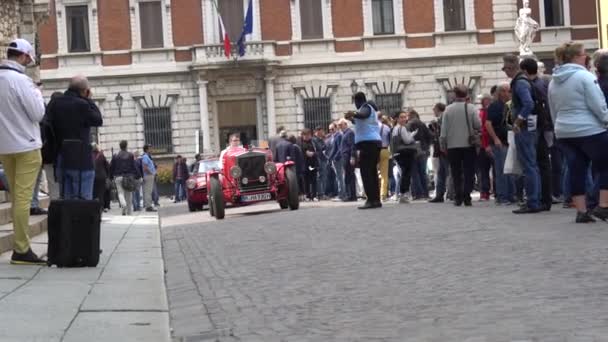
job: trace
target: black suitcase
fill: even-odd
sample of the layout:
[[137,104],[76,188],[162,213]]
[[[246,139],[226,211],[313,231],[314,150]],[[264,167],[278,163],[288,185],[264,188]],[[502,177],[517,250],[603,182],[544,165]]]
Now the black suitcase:
[[[95,200],[69,199],[51,200],[48,215],[48,239],[47,266],[57,265],[59,267],[96,267],[101,253],[100,247],[101,203]],[[64,141],[64,145],[71,144],[70,148],[74,149],[79,148],[78,141]]]
[[101,204],[96,200],[55,200],[50,203],[48,218],[48,249],[47,262],[48,266],[56,265],[60,267],[94,267],[98,264],[101,251],[100,244]]

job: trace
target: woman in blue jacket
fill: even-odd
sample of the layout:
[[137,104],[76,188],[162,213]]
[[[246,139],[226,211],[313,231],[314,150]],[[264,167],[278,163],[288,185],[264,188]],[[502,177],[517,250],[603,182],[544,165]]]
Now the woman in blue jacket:
[[[549,87],[549,103],[555,126],[555,134],[562,146],[568,163],[573,202],[577,209],[576,223],[582,223],[596,222],[592,215],[602,220],[608,220],[608,134],[606,127],[608,120],[608,109],[604,95],[598,85],[597,78],[587,70],[586,65],[587,56],[583,45],[579,43],[566,43],[556,49],[555,54],[556,60],[560,66],[554,70],[553,79]],[[599,205],[590,213],[587,209],[585,195],[585,178],[591,162],[599,173],[600,197]]]

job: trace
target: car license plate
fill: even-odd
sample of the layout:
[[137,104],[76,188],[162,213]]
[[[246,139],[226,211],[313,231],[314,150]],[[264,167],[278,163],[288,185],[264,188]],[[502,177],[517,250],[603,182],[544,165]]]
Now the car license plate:
[[260,193],[262,194],[244,195],[241,198],[242,203],[243,202],[251,202],[267,200],[271,200],[271,198],[272,198],[270,193]]

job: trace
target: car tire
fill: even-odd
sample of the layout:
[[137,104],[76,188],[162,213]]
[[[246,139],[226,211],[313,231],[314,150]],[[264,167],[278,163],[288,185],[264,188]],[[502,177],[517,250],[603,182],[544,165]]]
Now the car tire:
[[225,215],[225,205],[223,195],[222,186],[219,179],[215,178],[211,178],[210,187],[210,194],[212,199],[210,207],[213,211],[213,215],[219,220],[224,219]]
[[188,208],[190,212],[196,212],[198,209],[197,205],[189,201],[188,202]]
[[286,181],[288,189],[288,193],[287,200],[290,210],[297,210],[299,207],[299,189],[297,177],[294,169],[295,168],[291,167],[286,170]]

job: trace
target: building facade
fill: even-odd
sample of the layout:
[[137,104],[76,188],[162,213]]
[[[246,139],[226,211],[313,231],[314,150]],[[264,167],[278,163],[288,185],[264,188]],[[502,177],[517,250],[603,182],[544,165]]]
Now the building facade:
[[[6,56],[6,46],[14,39],[18,37],[24,38],[33,43],[37,42],[37,27],[48,18],[49,10],[49,0],[4,0],[0,2],[0,56]],[[34,79],[39,79],[39,67],[34,67],[29,69],[30,74]]]
[[[104,114],[104,125],[94,135],[107,151],[126,138],[134,149],[141,149],[144,143],[152,143],[157,153],[169,156],[177,154],[190,155],[198,152],[216,153],[225,145],[228,133],[238,131],[246,141],[262,141],[275,134],[278,125],[292,132],[327,124],[353,108],[352,92],[363,91],[385,112],[391,113],[403,107],[413,107],[429,120],[433,103],[449,101],[451,87],[457,83],[467,83],[474,97],[506,78],[501,70],[503,54],[518,51],[513,31],[521,0],[253,0],[253,34],[247,38],[246,55],[236,58],[236,45],[229,59],[224,54],[218,14],[222,16],[227,32],[233,42],[239,38],[249,0],[50,0],[51,16],[41,28],[42,74],[46,95],[65,88],[70,77],[82,73],[90,78],[95,99]],[[564,0],[530,0],[531,14],[542,25],[532,48],[551,70],[553,49],[569,39],[583,41],[589,50],[598,47],[596,0]]]

